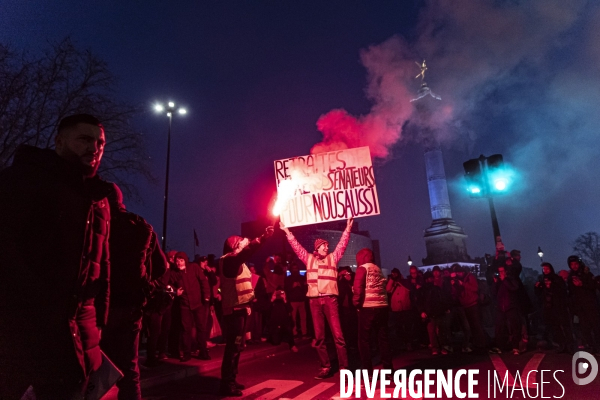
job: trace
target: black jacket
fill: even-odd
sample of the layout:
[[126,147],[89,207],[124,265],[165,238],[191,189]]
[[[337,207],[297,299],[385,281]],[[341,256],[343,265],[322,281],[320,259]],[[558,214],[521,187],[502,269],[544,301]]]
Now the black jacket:
[[[306,276],[290,274],[292,275],[285,277],[285,287],[286,295],[288,302],[303,302],[306,300],[307,288],[308,288],[307,283]],[[300,286],[294,287],[294,283],[299,283]]]
[[178,299],[178,304],[182,307],[188,308],[193,310],[199,307],[203,304],[208,304],[210,300],[211,294],[209,283],[201,267],[197,264],[189,262],[185,253],[181,252],[175,256],[178,258],[183,256],[186,262],[186,268],[182,271],[176,268],[170,270],[170,279],[173,283],[174,289],[183,288],[183,293]]
[[[566,285],[563,279],[553,272],[547,275],[542,275],[539,280],[534,289],[537,296],[540,298],[544,314],[549,315],[553,313],[564,313],[568,312],[568,298]],[[550,284],[549,288],[546,286],[545,281],[548,280]]]
[[499,280],[492,285],[492,293],[496,298],[496,303],[498,310],[505,312],[512,309],[519,308],[518,293],[519,286],[518,282],[514,277],[507,275],[504,280],[497,279]]
[[[592,274],[583,272],[581,268],[577,271],[571,270],[567,281],[570,299],[570,302],[572,309],[575,313],[584,308],[588,308],[592,307],[596,309],[598,308],[597,300],[595,295],[596,287]],[[577,277],[582,281],[582,286],[576,286],[573,281],[573,277]]]
[[[110,211],[106,197],[113,187],[97,177],[85,179],[77,167],[58,156],[55,151],[22,145],[17,151],[12,166],[0,171],[0,341],[0,374],[6,369],[18,369],[21,363],[38,368],[35,379],[56,379],[81,377],[99,366],[101,359],[95,328],[104,326],[107,318],[109,293],[109,255],[108,246]],[[78,312],[83,305],[95,312],[83,314]]]
[[143,218],[122,208],[112,206],[111,211],[111,225],[109,246],[110,250],[111,272],[111,294],[110,303],[111,307],[142,307],[146,301],[146,295],[150,293],[153,283],[165,273],[168,265],[166,258],[158,243],[157,237],[152,228]]
[[419,311],[426,313],[428,318],[443,316],[450,308],[450,298],[447,292],[443,288],[432,283],[425,283],[425,285],[418,290],[419,294]]

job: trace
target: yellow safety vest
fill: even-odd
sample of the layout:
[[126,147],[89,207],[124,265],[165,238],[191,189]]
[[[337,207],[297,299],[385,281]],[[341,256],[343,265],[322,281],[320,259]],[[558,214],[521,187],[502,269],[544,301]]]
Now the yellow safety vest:
[[365,297],[363,307],[367,308],[386,307],[388,306],[388,298],[386,290],[386,279],[381,270],[378,266],[372,263],[367,263],[358,267],[361,268],[366,268],[366,274]]
[[337,275],[337,271],[332,252],[324,258],[319,261],[314,255],[310,254],[308,255],[307,270],[306,274],[308,286],[307,297],[316,297],[324,295],[338,295]]
[[246,264],[242,264],[242,272],[236,278],[228,278],[223,275],[223,263],[221,259],[220,264],[220,283],[222,299],[222,307],[225,314],[230,314],[235,307],[244,305],[250,302],[254,299],[254,291],[252,287],[252,275]]

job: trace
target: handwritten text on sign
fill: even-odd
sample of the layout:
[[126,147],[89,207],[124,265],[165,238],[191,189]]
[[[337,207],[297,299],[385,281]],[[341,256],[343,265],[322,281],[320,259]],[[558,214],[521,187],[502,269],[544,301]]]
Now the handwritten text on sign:
[[276,179],[278,190],[278,199],[283,200],[280,213],[281,220],[287,227],[291,227],[363,216],[376,215],[380,213],[372,163],[368,146],[278,160],[274,162]]

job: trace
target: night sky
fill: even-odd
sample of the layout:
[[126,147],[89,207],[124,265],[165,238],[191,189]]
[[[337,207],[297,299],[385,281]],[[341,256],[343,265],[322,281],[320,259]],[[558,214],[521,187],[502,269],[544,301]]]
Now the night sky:
[[329,128],[326,139],[335,146],[340,123],[353,123],[352,142],[378,149],[374,162],[382,215],[358,219],[359,226],[381,241],[382,265],[389,269],[398,266],[405,272],[408,254],[416,261],[426,256],[423,231],[431,222],[422,146],[418,131],[407,129],[413,117],[410,99],[419,89],[415,61],[428,60],[427,83],[442,99],[443,108],[433,123],[442,144],[453,217],[469,236],[467,244],[471,257],[493,252],[494,244],[487,201],[469,198],[462,185],[462,163],[471,158],[500,152],[517,173],[510,194],[495,200],[502,238],[508,249],[521,249],[525,266],[538,266],[537,247],[544,249],[544,259],[565,270],[572,243],[579,234],[600,230],[598,162],[600,154],[600,5],[594,1],[363,1],[98,1],[0,0],[0,42],[34,54],[69,35],[78,47],[88,48],[107,63],[119,81],[116,96],[131,103],[146,105],[148,111],[134,122],[145,134],[156,184],[140,182],[144,204],[128,203],[128,207],[161,230],[166,150],[167,117],[154,114],[151,106],[157,101],[173,101],[189,110],[185,117],[174,116],[169,211],[169,247],[192,253],[194,227],[200,239],[199,253],[220,253],[225,237],[240,232],[240,223],[266,215],[276,192],[272,160],[307,154],[324,136],[316,127],[319,120]]

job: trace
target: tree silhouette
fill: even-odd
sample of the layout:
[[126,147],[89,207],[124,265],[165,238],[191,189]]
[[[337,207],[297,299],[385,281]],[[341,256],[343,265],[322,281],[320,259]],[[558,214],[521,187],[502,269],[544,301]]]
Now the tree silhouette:
[[0,169],[9,166],[18,146],[24,144],[45,148],[53,148],[58,122],[67,115],[78,113],[89,113],[99,118],[105,127],[107,143],[99,172],[103,178],[117,183],[129,199],[140,200],[139,193],[133,182],[140,175],[148,180],[153,180],[147,164],[148,158],[144,145],[143,135],[131,125],[131,120],[141,109],[125,102],[118,101],[115,96],[116,82],[106,63],[87,50],[78,49],[69,37],[59,42],[50,44],[49,48],[39,57],[33,57],[26,53],[18,53],[0,43]]
[[572,243],[573,249],[582,259],[585,264],[593,271],[600,272],[600,235],[596,232],[588,232],[581,235]]

